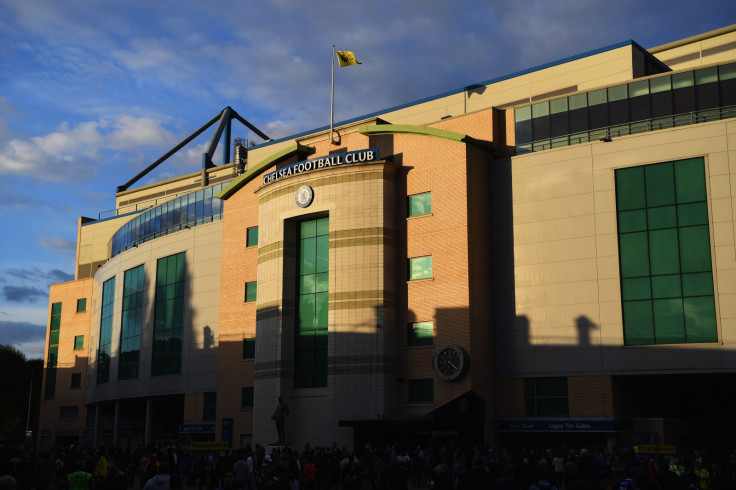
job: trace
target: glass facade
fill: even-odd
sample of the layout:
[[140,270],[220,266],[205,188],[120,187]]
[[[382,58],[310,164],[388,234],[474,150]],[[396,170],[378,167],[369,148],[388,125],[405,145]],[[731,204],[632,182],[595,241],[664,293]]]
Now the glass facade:
[[114,304],[115,276],[104,282],[103,286],[101,316],[100,325],[99,344],[97,360],[97,370],[96,381],[98,385],[109,382],[111,356],[112,328]]
[[111,258],[142,243],[188,228],[222,219],[223,202],[216,195],[230,183],[226,182],[215,185],[175,199],[150,209],[130,221],[120,228],[113,236],[110,243]]
[[299,224],[298,250],[299,255],[298,266],[297,300],[298,304],[295,350],[295,388],[327,386],[328,308],[329,302],[329,217],[314,220],[306,221]]
[[119,368],[118,379],[121,380],[138,378],[141,329],[143,316],[144,274],[144,265],[125,271],[124,279],[120,347]]
[[426,192],[424,193],[408,196],[408,216],[411,217],[429,214],[432,212],[431,201],[431,192]]
[[717,332],[704,161],[702,157],[616,170],[616,190],[622,303],[625,345],[716,342]]
[[58,348],[60,332],[60,328],[62,307],[62,302],[51,304],[48,353],[46,375],[46,381],[44,395],[45,399],[53,399],[55,396],[55,389],[57,373],[58,355]]
[[525,396],[525,415],[528,417],[563,417],[569,415],[568,383],[566,377],[556,377],[552,378],[529,378],[524,380]]
[[736,62],[725,65],[666,75],[542,102],[515,109],[515,133],[517,153],[525,153],[631,134],[716,120],[736,117]]
[[179,374],[181,370],[182,342],[182,335],[184,319],[184,308],[186,277],[186,256],[184,252],[164,258],[158,260],[155,295],[154,334],[152,361],[152,376],[174,374]]

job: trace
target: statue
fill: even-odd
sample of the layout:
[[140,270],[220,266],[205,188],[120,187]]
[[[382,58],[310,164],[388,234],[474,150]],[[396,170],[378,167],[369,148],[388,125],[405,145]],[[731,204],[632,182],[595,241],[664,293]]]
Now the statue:
[[283,396],[278,396],[278,403],[276,409],[271,417],[275,422],[276,427],[278,435],[278,441],[275,445],[282,445],[286,443],[285,434],[285,420],[290,412],[288,407],[283,400]]

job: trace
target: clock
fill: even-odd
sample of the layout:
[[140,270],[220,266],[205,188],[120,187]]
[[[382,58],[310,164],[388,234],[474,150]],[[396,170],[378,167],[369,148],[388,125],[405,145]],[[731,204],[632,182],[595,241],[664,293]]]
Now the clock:
[[445,380],[450,381],[457,379],[467,367],[467,356],[463,349],[456,345],[448,344],[441,348],[434,357],[433,362],[434,368],[440,377]]
[[297,190],[295,197],[296,204],[300,207],[306,208],[312,203],[314,196],[314,191],[310,186],[304,185]]

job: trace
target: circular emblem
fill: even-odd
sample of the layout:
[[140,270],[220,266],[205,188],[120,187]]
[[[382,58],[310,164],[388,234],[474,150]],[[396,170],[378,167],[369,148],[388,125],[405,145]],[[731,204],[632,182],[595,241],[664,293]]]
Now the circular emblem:
[[457,379],[463,372],[467,365],[467,357],[463,349],[456,345],[449,344],[441,348],[434,357],[433,362],[434,368],[440,377],[445,380],[450,381]]
[[312,202],[314,197],[314,191],[310,186],[304,185],[297,190],[295,197],[296,204],[300,207],[304,208],[309,206]]

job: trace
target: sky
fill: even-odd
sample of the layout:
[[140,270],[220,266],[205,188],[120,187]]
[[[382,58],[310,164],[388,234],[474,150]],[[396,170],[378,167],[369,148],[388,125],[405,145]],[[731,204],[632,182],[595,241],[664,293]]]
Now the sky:
[[[336,123],[629,40],[650,48],[736,23],[736,3],[732,0],[619,0],[611,3],[588,0],[309,0],[212,0],[208,2],[161,0],[0,0],[0,342],[20,349],[29,359],[43,357],[50,285],[74,279],[77,217],[96,218],[115,207],[115,190],[229,106],[274,140],[330,124],[331,48],[353,51],[362,64],[335,70],[335,114]],[[214,125],[135,186],[201,170],[202,155],[212,135]],[[262,141],[235,120],[231,136]]]

